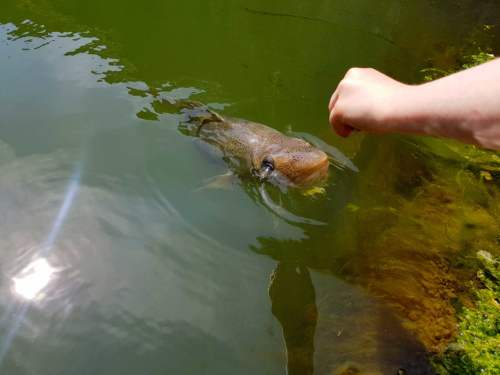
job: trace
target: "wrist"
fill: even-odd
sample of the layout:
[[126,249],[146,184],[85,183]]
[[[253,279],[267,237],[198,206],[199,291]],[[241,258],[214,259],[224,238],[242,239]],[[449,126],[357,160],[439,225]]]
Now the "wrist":
[[410,133],[415,134],[430,135],[432,131],[429,126],[428,115],[423,109],[424,104],[421,100],[426,96],[424,85],[409,85],[401,84],[392,90],[391,94],[384,98],[384,103],[378,107],[376,116],[379,123],[379,127],[384,132]]
[[442,90],[441,83],[436,81],[417,85],[404,85],[394,92],[394,96],[385,110],[385,121],[390,131],[420,135],[447,137],[469,142],[472,136],[471,132],[473,128],[463,122],[463,118],[472,118],[472,116],[465,116],[462,112],[464,108],[455,108],[458,102],[448,90]]

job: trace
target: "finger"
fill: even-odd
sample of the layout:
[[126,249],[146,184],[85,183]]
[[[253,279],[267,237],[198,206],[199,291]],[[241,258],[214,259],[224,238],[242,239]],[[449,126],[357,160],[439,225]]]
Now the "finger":
[[348,137],[355,129],[351,126],[342,122],[342,120],[337,116],[336,115],[335,110],[330,113],[329,121],[333,129],[339,136],[344,137]]
[[332,111],[338,99],[339,95],[339,88],[338,86],[332,95],[330,99],[329,105],[328,108],[330,112]]
[[351,134],[354,130],[351,126],[340,123],[337,123],[336,127],[335,125],[335,130],[338,135],[345,138],[346,137],[350,136]]

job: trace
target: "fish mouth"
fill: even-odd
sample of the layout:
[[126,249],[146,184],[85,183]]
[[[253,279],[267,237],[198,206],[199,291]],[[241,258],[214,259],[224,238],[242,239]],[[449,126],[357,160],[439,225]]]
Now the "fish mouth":
[[295,178],[294,184],[298,187],[309,187],[323,183],[326,179],[328,175],[329,169],[329,162],[328,158],[326,154],[322,153],[320,160],[316,162],[311,166],[301,175],[296,179]]

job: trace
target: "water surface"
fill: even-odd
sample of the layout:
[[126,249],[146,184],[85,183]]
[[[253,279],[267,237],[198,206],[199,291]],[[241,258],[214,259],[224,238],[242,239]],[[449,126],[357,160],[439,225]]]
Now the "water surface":
[[[394,266],[391,262],[415,244],[408,233],[425,233],[398,220],[408,206],[429,207],[435,198],[417,202],[415,190],[434,181],[441,190],[449,187],[454,175],[441,176],[446,162],[437,158],[429,168],[429,154],[406,138],[356,136],[342,141],[329,132],[325,108],[330,93],[349,66],[374,66],[401,79],[416,81],[423,62],[443,43],[455,43],[472,25],[487,21],[486,12],[478,14],[419,1],[339,2],[189,1],[181,2],[149,1],[143,4],[119,1],[22,1],[7,1],[0,17],[0,267],[0,366],[5,374],[287,374],[332,374],[355,368],[371,373],[395,373],[399,369],[420,375],[429,371],[426,355],[442,342],[421,332],[426,310],[446,297],[432,298],[433,285],[420,289],[420,269],[433,273],[441,255],[416,252]],[[207,179],[225,172],[225,167],[177,129],[181,118],[165,101],[191,98],[202,101],[225,114],[263,122],[279,130],[316,140],[336,155],[326,195],[312,198],[280,191],[243,179],[230,190],[202,189]],[[487,210],[477,227],[494,233],[496,223]],[[441,225],[443,218],[419,213],[420,226]],[[459,208],[477,204],[453,191],[449,194]],[[450,314],[442,312],[443,332],[454,322]],[[401,233],[410,238],[409,246],[393,246]],[[420,315],[408,306],[424,297]],[[460,234],[451,232],[450,244],[462,241]]]

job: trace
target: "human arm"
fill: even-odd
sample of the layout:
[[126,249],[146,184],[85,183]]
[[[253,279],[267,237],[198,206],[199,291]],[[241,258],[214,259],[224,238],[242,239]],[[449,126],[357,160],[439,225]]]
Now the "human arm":
[[481,65],[434,81],[419,85],[406,85],[392,79],[375,70],[355,68],[348,71],[332,96],[329,104],[330,122],[337,133],[342,136],[348,136],[353,129],[379,133],[394,132],[447,137],[493,149],[500,149],[500,58]]

